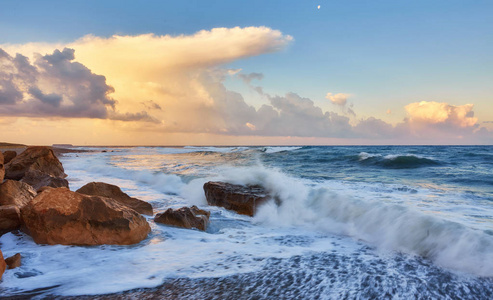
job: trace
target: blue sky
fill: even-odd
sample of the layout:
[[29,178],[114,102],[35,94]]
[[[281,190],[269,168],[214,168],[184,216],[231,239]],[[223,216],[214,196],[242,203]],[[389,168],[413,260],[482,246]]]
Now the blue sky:
[[[452,105],[474,104],[474,111],[479,123],[493,120],[493,55],[493,1],[487,1],[243,1],[19,1],[3,0],[0,11],[0,44],[23,44],[31,42],[68,43],[88,34],[103,37],[152,33],[159,35],[190,35],[198,31],[221,27],[265,26],[294,37],[294,41],[280,51],[233,61],[225,67],[264,74],[261,85],[267,93],[279,95],[290,92],[309,98],[318,106],[325,110],[338,110],[324,97],[328,92],[349,94],[348,103],[353,105],[358,118],[376,117],[392,124],[402,121],[407,114],[403,107],[411,102],[426,101],[445,102]],[[247,87],[232,80],[226,80],[226,87],[241,93],[253,105],[260,105],[258,97],[249,92]],[[390,109],[392,114],[385,114]]]

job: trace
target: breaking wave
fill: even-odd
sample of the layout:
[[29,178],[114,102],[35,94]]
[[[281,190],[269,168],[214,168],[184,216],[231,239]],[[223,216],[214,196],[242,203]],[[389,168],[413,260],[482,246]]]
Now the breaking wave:
[[385,168],[399,169],[416,168],[428,166],[440,165],[440,162],[431,158],[424,157],[412,154],[398,155],[389,155],[383,156],[379,154],[370,154],[365,152],[361,152],[358,156],[358,160],[361,164],[365,164],[377,166]]
[[241,184],[262,184],[272,195],[281,199],[281,204],[277,206],[273,200],[261,206],[254,221],[264,224],[288,226],[304,226],[333,233],[345,235],[371,243],[381,249],[401,252],[426,258],[441,266],[482,276],[493,277],[493,236],[484,231],[472,229],[461,224],[447,220],[401,205],[383,203],[369,200],[354,199],[350,196],[335,193],[323,187],[311,186],[301,180],[287,176],[279,171],[259,166],[246,168],[225,170],[225,179],[232,183]]

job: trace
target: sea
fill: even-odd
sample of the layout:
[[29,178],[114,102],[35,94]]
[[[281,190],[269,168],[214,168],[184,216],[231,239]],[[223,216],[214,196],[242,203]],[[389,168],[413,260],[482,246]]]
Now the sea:
[[[0,246],[5,257],[22,253],[22,267],[6,271],[0,284],[0,298],[75,298],[192,299],[493,299],[493,146],[268,146],[233,147],[73,147],[87,152],[64,153],[61,158],[72,191],[94,180],[118,185],[126,194],[152,203],[156,214],[167,209],[195,205],[212,213],[207,231],[184,229],[154,223],[152,216],[147,218],[153,230],[145,240],[133,246],[90,246],[37,245],[24,233],[7,233],[0,238]],[[259,207],[253,218],[218,207],[208,206],[202,185],[209,181],[221,181],[245,185],[261,184],[277,201],[271,200]]]

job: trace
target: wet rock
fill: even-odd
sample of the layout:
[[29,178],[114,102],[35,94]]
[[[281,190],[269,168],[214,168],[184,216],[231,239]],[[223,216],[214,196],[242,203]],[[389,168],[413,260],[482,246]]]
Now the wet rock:
[[56,156],[51,148],[40,146],[27,147],[28,148],[5,165],[5,179],[21,180],[25,175],[29,171],[37,170],[52,176],[55,177],[65,178],[67,176],[64,172],[63,166]]
[[20,253],[16,253],[15,255],[5,259],[5,261],[8,267],[8,269],[14,269],[21,266],[21,257]]
[[17,152],[15,151],[8,150],[4,152],[3,151],[4,160],[4,164],[6,164],[10,162],[11,160],[17,156]]
[[151,229],[145,218],[135,211],[109,198],[85,195],[71,191],[66,188],[47,188],[20,210],[23,223],[23,230],[30,234],[37,244],[89,245],[113,244],[124,245],[135,244],[146,238]]
[[5,206],[0,206],[0,236],[11,231],[19,229],[21,225],[20,208],[15,205],[3,205]]
[[205,231],[209,222],[210,212],[203,210],[199,209],[195,206],[190,207],[183,207],[178,209],[174,209],[170,208],[164,212],[156,215],[154,219],[155,222],[189,229],[196,228],[200,230]]
[[5,272],[7,265],[3,257],[3,254],[0,249],[0,280],[2,277],[4,272]]
[[209,205],[218,206],[223,207],[227,209],[236,211],[237,213],[252,216],[254,215],[258,206],[270,199],[269,195],[263,187],[259,185],[254,185],[248,186],[238,185],[222,182],[208,182],[204,184],[205,195]]
[[4,159],[4,156],[0,151],[0,185],[3,181],[5,176]]
[[91,182],[78,189],[77,192],[82,194],[89,195],[100,196],[109,198],[113,199],[117,201],[121,204],[133,209],[139,213],[152,216],[153,214],[153,209],[151,204],[145,201],[140,200],[129,196],[125,193],[117,186],[101,182]]
[[54,187],[52,188],[64,187],[69,188],[69,184],[67,180],[63,178],[57,177],[52,176],[46,173],[42,172],[38,170],[31,170],[26,172],[24,176],[21,181],[26,183],[30,185],[37,191],[44,187]]
[[36,192],[30,185],[26,183],[13,180],[7,180],[0,185],[0,205],[15,205],[21,208],[29,202],[36,196]]

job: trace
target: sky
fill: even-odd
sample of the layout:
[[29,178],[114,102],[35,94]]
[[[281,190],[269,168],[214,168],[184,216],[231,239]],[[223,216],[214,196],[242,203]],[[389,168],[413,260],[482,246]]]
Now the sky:
[[35,1],[1,0],[0,8],[0,141],[30,144],[70,143],[76,145],[252,145],[493,144],[493,1],[421,0],[259,1],[121,1]]

